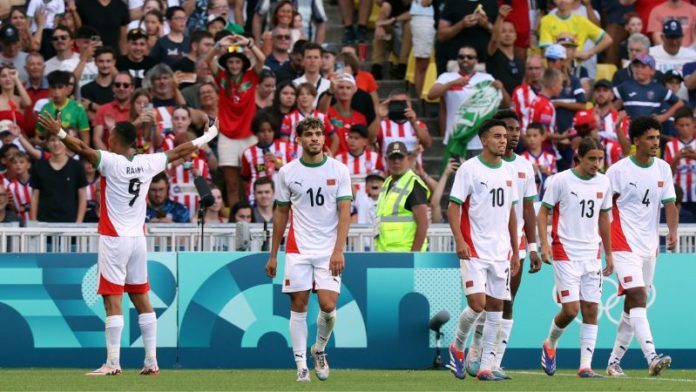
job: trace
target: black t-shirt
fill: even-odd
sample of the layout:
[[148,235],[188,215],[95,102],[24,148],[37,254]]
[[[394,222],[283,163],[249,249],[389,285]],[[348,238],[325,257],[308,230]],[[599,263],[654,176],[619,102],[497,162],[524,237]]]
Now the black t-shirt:
[[299,78],[303,74],[303,70],[296,70],[292,65],[292,61],[288,61],[282,65],[276,74],[277,80],[277,84],[279,85],[284,82],[291,82],[295,79]]
[[107,88],[100,85],[95,81],[85,84],[81,89],[81,96],[95,103],[100,105],[108,103],[114,100],[114,96],[111,83]]
[[[391,5],[391,13],[388,17],[396,17],[404,13],[405,12],[409,11],[411,5],[406,6],[402,0],[384,0]],[[409,3],[410,4],[410,0]]]
[[65,165],[59,170],[54,170],[49,161],[45,159],[39,161],[32,166],[31,181],[32,188],[39,191],[39,198],[37,220],[44,222],[75,222],[77,216],[78,198],[78,190],[88,185],[83,166],[80,162],[74,159],[68,159]]
[[174,107],[172,106],[177,106],[177,102],[174,98],[168,99],[161,99],[154,97],[153,97],[151,101],[154,108],[165,106],[169,106]]
[[189,36],[184,36],[183,42],[178,43],[171,40],[167,34],[157,40],[150,52],[150,56],[157,62],[162,62],[171,67],[188,53],[189,47]]
[[514,58],[511,60],[498,48],[495,53],[487,58],[486,63],[486,71],[491,74],[493,78],[502,82],[508,94],[512,94],[513,89],[522,83],[524,75],[524,62],[518,58]]
[[[455,59],[460,48],[465,45],[474,47],[477,51],[479,58],[479,62],[485,61],[487,56],[486,48],[491,37],[490,32],[479,26],[463,29],[459,34],[444,42],[437,42],[436,47],[436,55],[441,58],[451,59]],[[452,25],[456,24],[466,16],[473,13],[479,4],[482,4],[483,8],[486,13],[490,23],[494,23],[498,14],[498,6],[496,0],[445,0],[444,7],[439,19],[447,21]]]
[[144,57],[143,61],[136,63],[131,60],[126,56],[121,56],[117,58],[116,64],[116,68],[120,71],[128,71],[135,79],[136,88],[141,87],[146,71],[155,66],[157,63],[154,59],[148,56]]
[[[418,205],[427,204],[428,202],[427,190],[417,181],[414,184],[414,188],[407,198],[404,207],[411,212],[413,207]],[[391,181],[389,187],[390,190],[395,182]]]
[[111,0],[107,6],[103,6],[99,0],[78,0],[77,5],[77,10],[82,22],[82,26],[90,26],[94,28],[98,31],[104,45],[112,47],[117,51],[119,50],[120,30],[122,26],[127,26],[130,21],[130,17],[128,8],[124,2],[120,0]]
[[[195,73],[195,69],[196,63],[189,58],[185,56],[178,61],[172,66],[172,70],[175,72],[179,71],[185,73]],[[194,84],[195,83],[183,82],[179,84],[179,89],[185,88]]]

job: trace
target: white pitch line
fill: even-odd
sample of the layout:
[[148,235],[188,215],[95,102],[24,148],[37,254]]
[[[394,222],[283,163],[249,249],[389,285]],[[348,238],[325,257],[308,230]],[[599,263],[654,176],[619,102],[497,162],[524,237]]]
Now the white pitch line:
[[[680,382],[687,383],[696,383],[696,379],[679,379],[671,378],[649,377],[632,377],[627,377],[622,378],[618,377],[604,377],[614,379],[639,380],[644,380],[653,382],[662,381]],[[509,373],[513,374],[536,375],[549,377],[544,373],[539,372],[523,371],[509,371]],[[577,377],[577,375],[569,374],[557,374],[554,376],[569,377]]]

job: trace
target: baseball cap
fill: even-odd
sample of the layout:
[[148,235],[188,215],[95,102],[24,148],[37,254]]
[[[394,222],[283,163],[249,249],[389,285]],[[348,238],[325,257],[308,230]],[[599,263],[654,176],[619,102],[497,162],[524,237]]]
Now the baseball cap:
[[140,39],[147,39],[147,34],[140,28],[134,28],[129,31],[128,30],[127,39],[129,41],[134,41]]
[[12,125],[12,121],[10,120],[4,120],[0,121],[0,137],[4,137],[7,134],[11,134],[10,127]]
[[350,128],[349,133],[351,132],[355,132],[359,134],[360,134],[360,136],[364,138],[368,138],[369,136],[369,132],[368,128],[364,125],[360,124],[355,124]]
[[17,29],[12,25],[10,23],[6,23],[0,27],[0,40],[4,43],[14,43],[19,41],[19,33]]
[[565,47],[559,44],[552,44],[547,47],[545,53],[545,58],[555,60],[566,59],[566,52]]
[[388,145],[386,153],[386,157],[388,158],[394,155],[400,155],[406,157],[408,154],[408,150],[406,146],[403,142],[399,141],[394,141]]
[[594,89],[600,88],[601,87],[609,89],[612,89],[612,85],[610,81],[606,79],[599,79],[601,80],[597,80],[594,85]]
[[668,19],[663,24],[663,34],[668,38],[676,38],[684,36],[681,24],[678,20],[672,19]]
[[595,128],[597,123],[594,115],[591,110],[581,110],[576,112],[575,112],[573,120],[573,126],[575,127],[586,126],[590,128]]
[[556,39],[556,44],[558,44],[564,46],[570,46],[574,47],[578,46],[573,35],[569,33],[564,33],[559,35]]
[[677,79],[681,82],[684,80],[682,74],[678,71],[673,69],[665,72],[663,76],[662,81],[664,83],[671,80],[676,79]]
[[654,69],[656,67],[656,63],[654,58],[651,55],[647,54],[642,54],[637,56],[633,59],[632,63],[634,63],[638,62],[649,66]]

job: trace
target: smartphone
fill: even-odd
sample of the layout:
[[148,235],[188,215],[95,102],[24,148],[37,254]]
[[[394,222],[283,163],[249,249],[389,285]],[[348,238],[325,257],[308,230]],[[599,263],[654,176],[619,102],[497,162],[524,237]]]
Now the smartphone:
[[450,159],[455,161],[459,163],[461,163],[461,156],[457,154],[452,154],[450,158]]
[[144,107],[144,109],[153,109],[154,107],[155,106],[151,103],[147,103]]
[[402,100],[394,100],[389,102],[388,107],[388,117],[393,121],[402,121],[406,120],[405,112],[408,107],[406,101]]

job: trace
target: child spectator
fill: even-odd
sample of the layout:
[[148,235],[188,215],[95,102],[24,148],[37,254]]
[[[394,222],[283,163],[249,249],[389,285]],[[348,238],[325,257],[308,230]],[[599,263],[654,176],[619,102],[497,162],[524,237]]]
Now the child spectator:
[[546,179],[557,172],[555,154],[548,151],[543,150],[542,145],[546,137],[546,131],[547,127],[537,122],[533,122],[527,127],[527,131],[525,135],[525,143],[527,150],[520,154],[532,163],[535,175],[535,180],[537,187],[537,191],[541,192]]
[[296,159],[302,156],[301,146],[296,141],[296,125],[305,118],[310,117],[318,118],[324,122],[325,130],[325,150],[328,145],[331,151],[334,152],[338,149],[339,141],[333,126],[330,122],[328,116],[316,110],[314,103],[316,99],[317,93],[316,87],[310,83],[301,83],[297,88],[297,108],[285,116],[280,129],[281,139],[289,144],[291,148],[291,159]]
[[671,166],[674,177],[674,182],[683,189],[682,209],[686,210],[691,212],[692,216],[696,216],[696,139],[694,139],[694,122],[693,115],[689,109],[681,108],[675,114],[674,119],[677,136],[665,145],[665,159]]
[[355,212],[352,216],[352,223],[372,225],[376,216],[376,210],[377,202],[379,198],[385,178],[384,172],[379,171],[375,171],[368,174],[365,179],[365,191],[354,191],[354,200],[353,205]]
[[338,150],[334,149],[332,143],[332,153],[343,152],[348,150],[346,141],[349,129],[353,126],[359,124],[368,126],[365,115],[356,110],[351,107],[351,102],[353,97],[357,90],[355,78],[351,74],[345,73],[335,75],[333,82],[332,80],[330,94],[335,93],[336,99],[336,104],[330,107],[328,113],[329,120],[336,131],[338,138]]
[[366,126],[359,124],[350,128],[347,141],[348,151],[339,153],[335,158],[347,166],[351,176],[351,182],[354,188],[359,191],[364,191],[366,179],[367,175],[377,170],[384,171],[381,157],[375,152],[371,150],[366,150],[369,140],[369,132]]
[[31,167],[29,156],[24,152],[18,151],[11,157],[8,171],[6,191],[11,194],[10,200],[13,202],[13,211],[19,216],[21,221],[28,221],[30,216],[32,189],[30,182],[30,175],[29,171]]
[[9,203],[9,193],[6,188],[2,181],[0,181],[0,223],[20,222],[20,218],[8,207]]
[[[73,87],[70,83],[72,73],[65,71],[52,71],[47,77],[51,98],[49,102],[44,105],[40,111],[41,114],[47,114],[55,119],[58,112],[62,121],[62,125],[64,129],[71,128],[79,131],[81,140],[89,145],[91,143],[90,128],[86,110],[81,104],[69,97],[72,91]],[[44,131],[40,124],[37,128],[37,135],[43,135]]]
[[269,177],[275,179],[276,175],[280,168],[291,160],[291,148],[289,144],[285,142],[275,138],[275,133],[272,121],[268,115],[262,114],[258,114],[252,122],[252,131],[258,140],[258,143],[246,149],[242,155],[242,166],[241,175],[246,184],[244,188],[247,198],[252,201],[254,196],[251,187],[260,177]]

